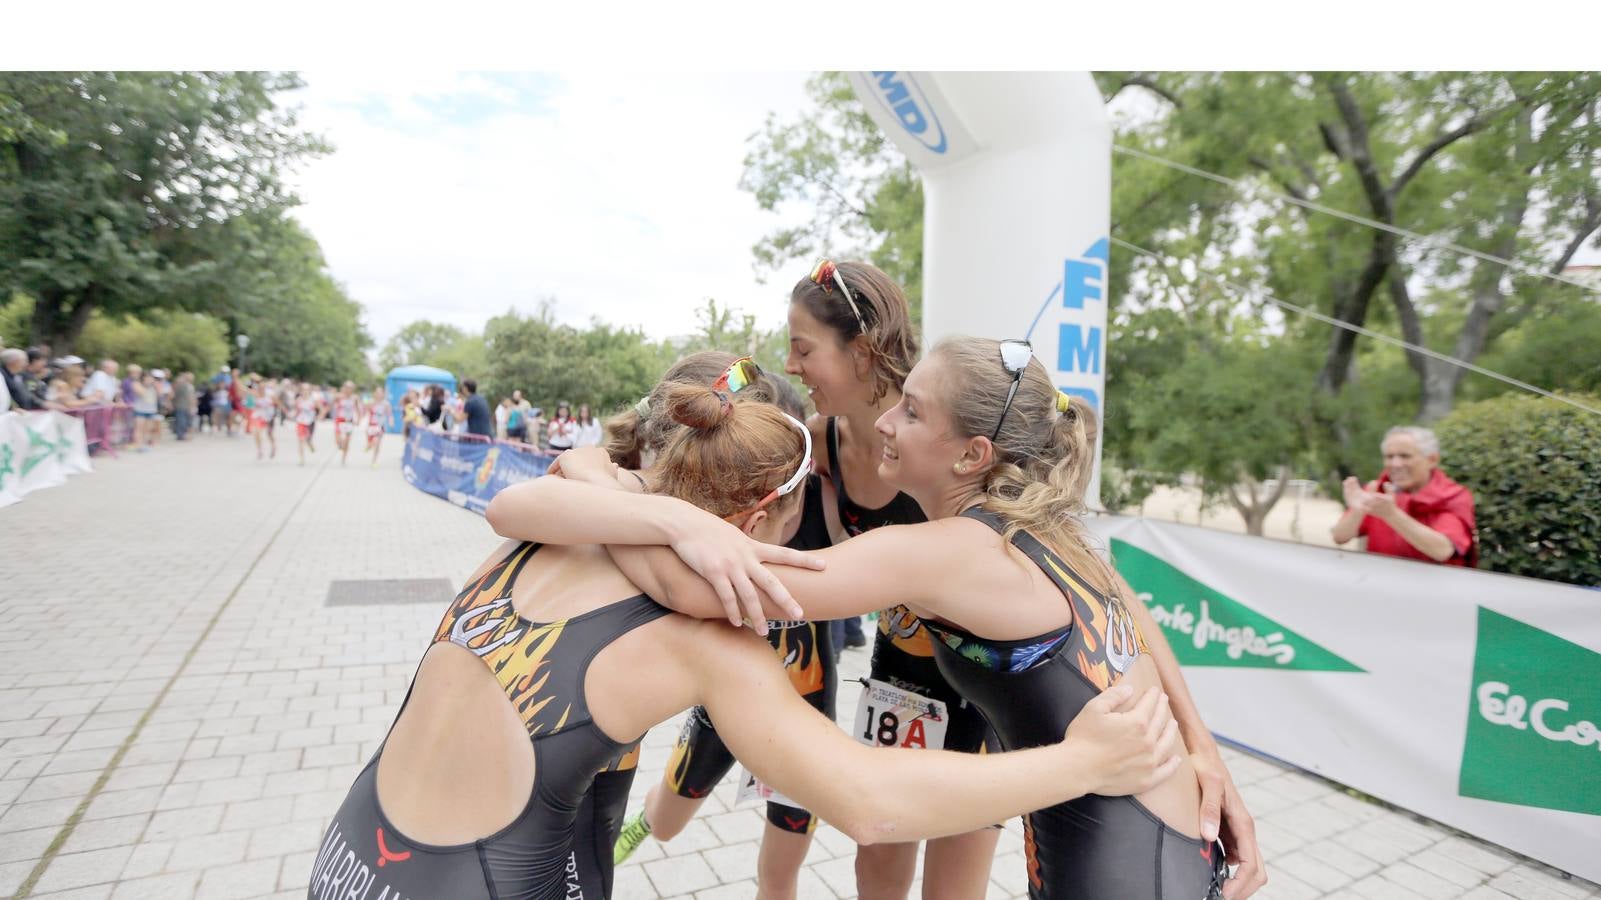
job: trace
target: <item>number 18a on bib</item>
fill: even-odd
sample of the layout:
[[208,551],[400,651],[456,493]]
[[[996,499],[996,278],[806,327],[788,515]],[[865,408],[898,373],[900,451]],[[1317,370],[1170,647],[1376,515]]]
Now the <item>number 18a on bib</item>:
[[856,739],[869,746],[929,749],[943,749],[948,720],[946,704],[874,679],[867,679],[858,707],[854,731]]

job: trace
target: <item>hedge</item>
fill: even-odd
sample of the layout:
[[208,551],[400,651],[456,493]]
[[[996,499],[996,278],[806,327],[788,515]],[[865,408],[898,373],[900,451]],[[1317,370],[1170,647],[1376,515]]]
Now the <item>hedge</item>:
[[[1591,587],[1601,586],[1601,416],[1553,399],[1512,394],[1460,406],[1435,426],[1441,445],[1443,470],[1475,493],[1482,568]],[[1601,396],[1574,394],[1570,399],[1601,410]]]

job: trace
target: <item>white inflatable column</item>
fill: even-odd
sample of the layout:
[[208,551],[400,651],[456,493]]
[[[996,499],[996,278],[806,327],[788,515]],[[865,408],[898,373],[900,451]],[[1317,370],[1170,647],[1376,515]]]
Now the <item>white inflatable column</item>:
[[[1107,275],[1110,202],[1110,128],[1100,93],[1088,73],[957,73],[861,72],[850,76],[870,115],[922,173],[924,184],[923,333],[926,347],[947,335],[966,334],[993,338],[1027,338],[1061,390],[1085,398],[1104,416]],[[1087,501],[1098,507],[1100,447]]]

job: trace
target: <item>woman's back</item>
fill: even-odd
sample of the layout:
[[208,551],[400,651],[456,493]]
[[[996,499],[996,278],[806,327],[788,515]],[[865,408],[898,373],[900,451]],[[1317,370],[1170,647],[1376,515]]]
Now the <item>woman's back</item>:
[[[334,896],[335,884],[358,876],[385,881],[407,896],[528,897],[605,896],[610,886],[610,844],[597,828],[587,795],[596,774],[618,763],[647,726],[688,705],[686,679],[680,691],[669,676],[651,692],[657,702],[618,702],[628,691],[626,659],[645,658],[673,627],[666,610],[640,595],[599,548],[559,548],[520,543],[487,562],[446,611],[388,738],[371,764],[361,773],[330,829],[310,880],[309,897]],[[426,865],[402,865],[415,857],[426,857]],[[339,872],[347,851],[352,862]]]

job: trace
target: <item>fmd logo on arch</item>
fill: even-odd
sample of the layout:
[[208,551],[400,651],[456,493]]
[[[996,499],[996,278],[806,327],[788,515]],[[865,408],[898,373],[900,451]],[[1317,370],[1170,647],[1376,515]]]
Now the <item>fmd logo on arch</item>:
[[[1101,397],[1098,387],[1103,383],[1103,361],[1105,342],[1105,295],[1109,265],[1109,240],[1104,236],[1094,242],[1080,256],[1064,259],[1062,276],[1040,308],[1029,328],[1028,337],[1031,341],[1036,328],[1049,309],[1059,303],[1056,325],[1057,335],[1057,354],[1053,367],[1070,381],[1076,379],[1098,386],[1092,387],[1069,383],[1058,387],[1067,394],[1082,397],[1099,413]],[[1098,310],[1092,303],[1103,304]]]
[[950,146],[936,111],[914,76],[910,73],[891,71],[873,71],[872,76],[875,98],[886,107],[908,134],[933,153],[944,154]]

